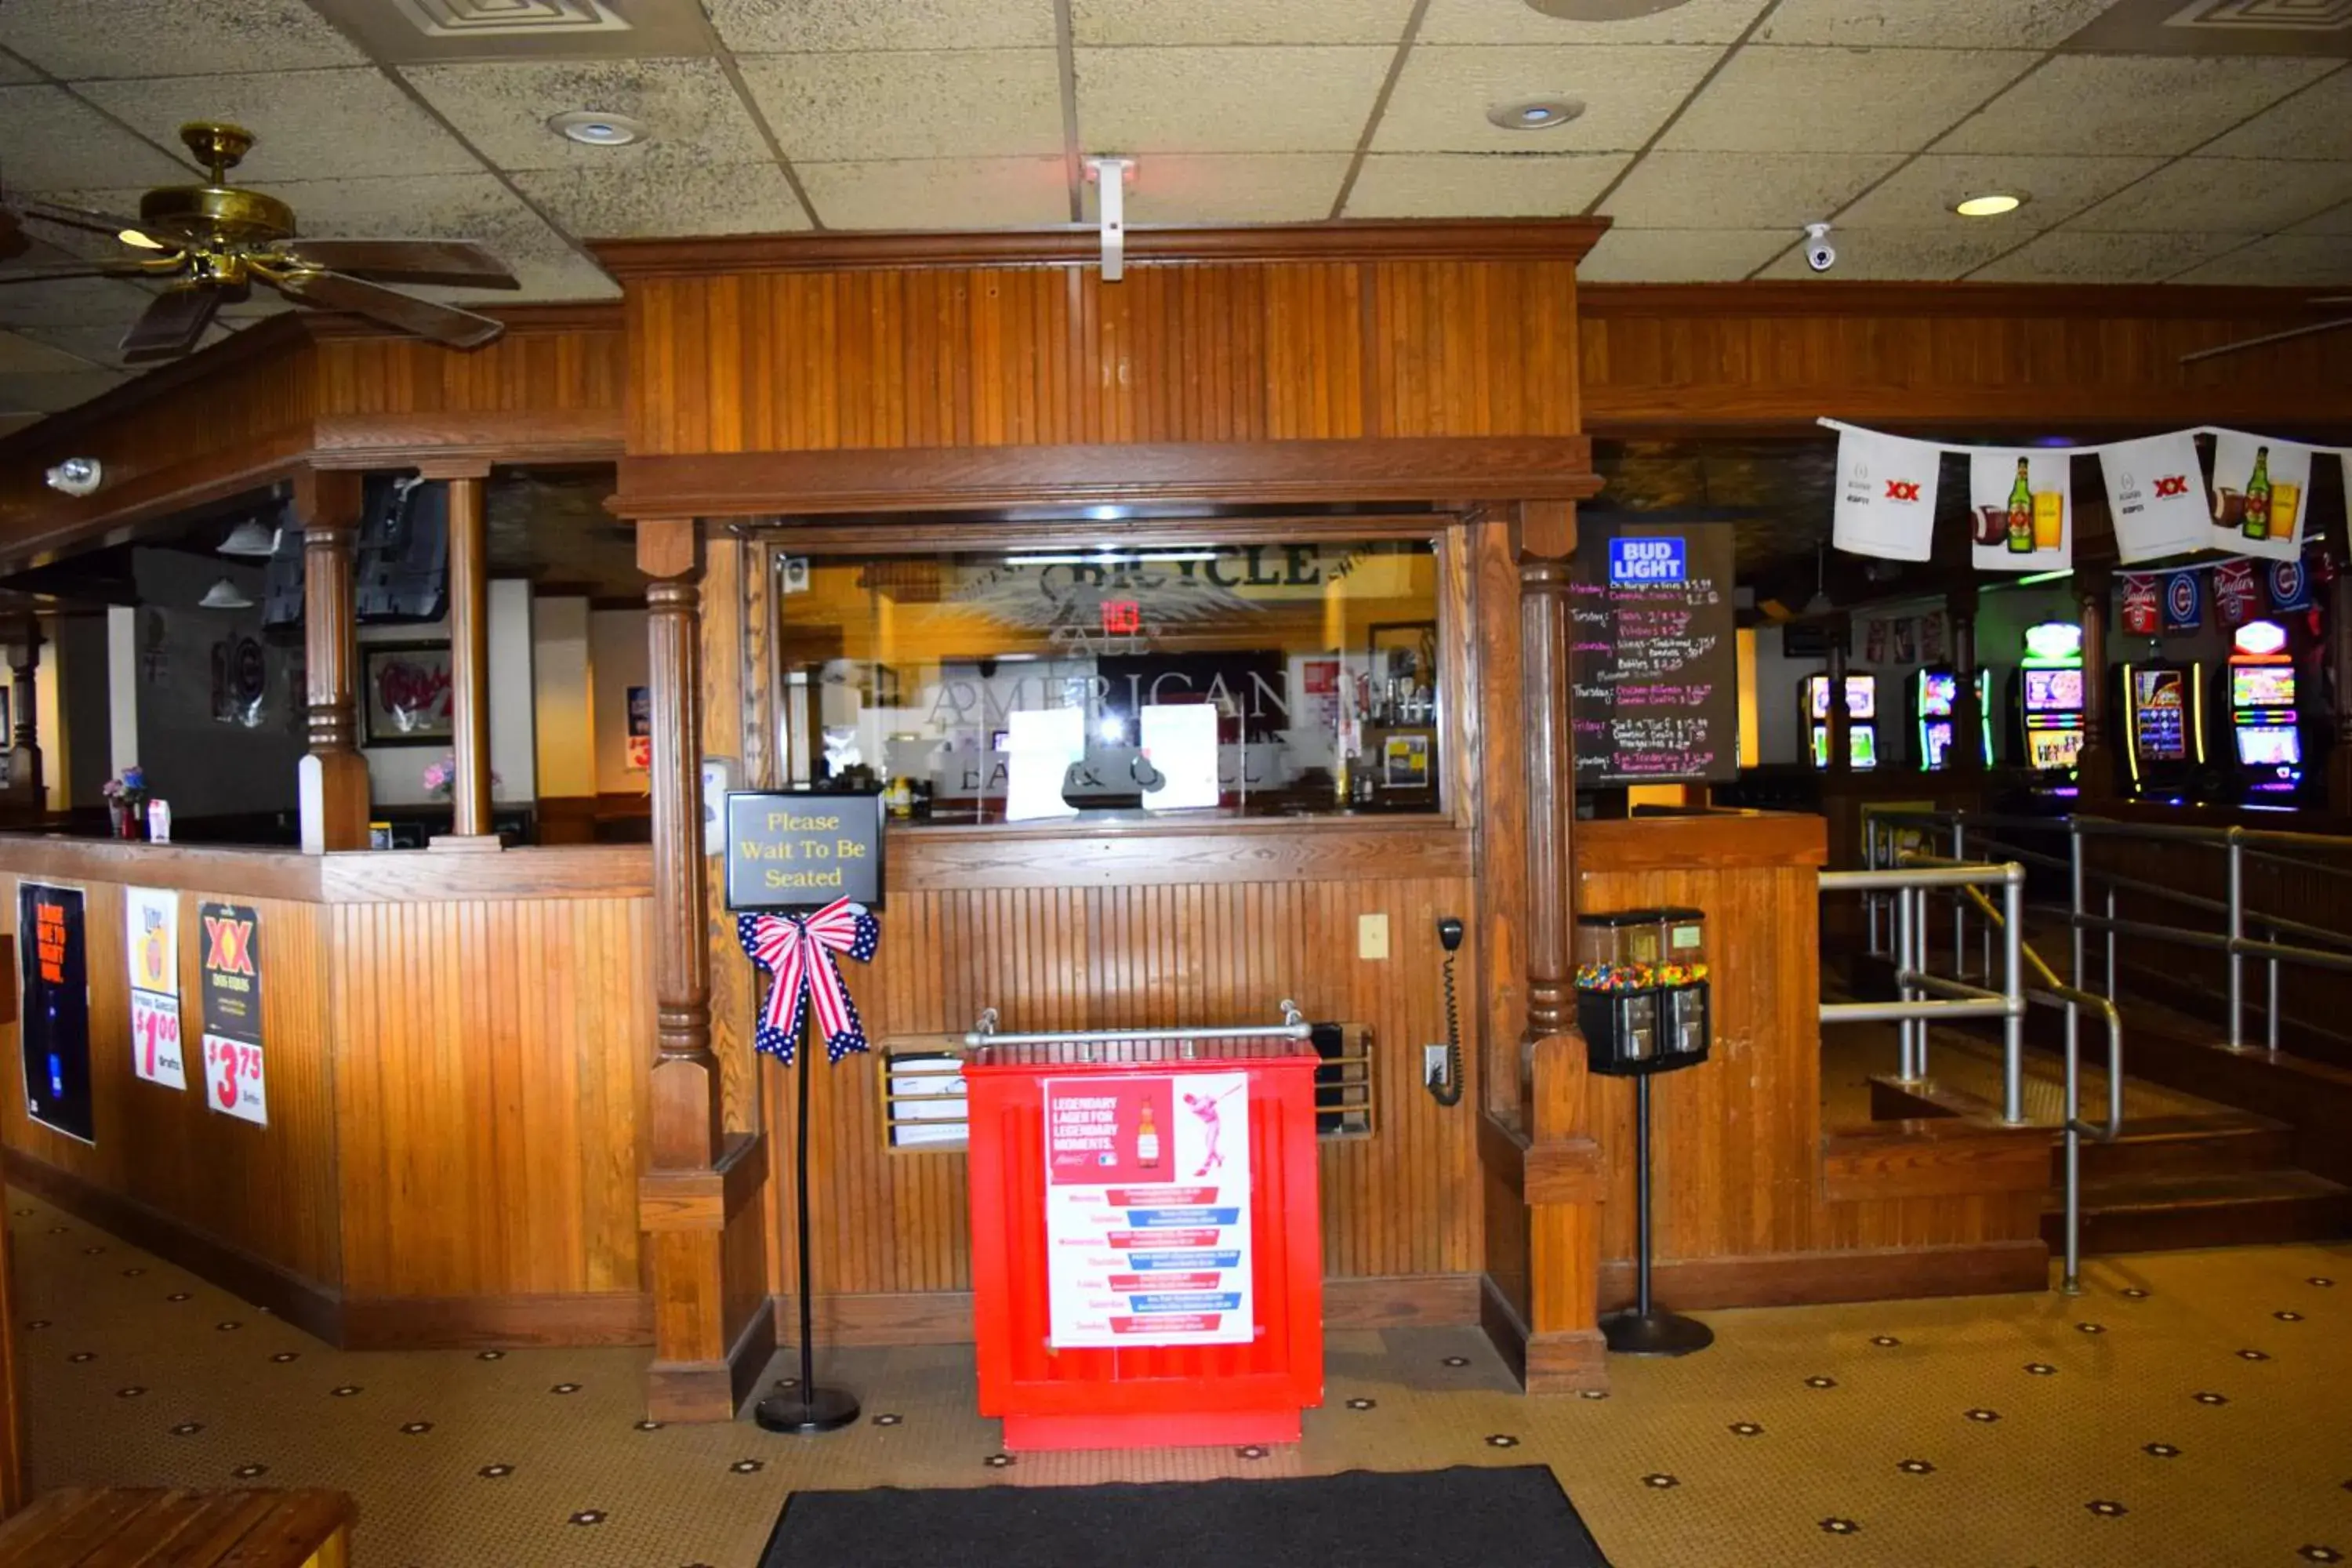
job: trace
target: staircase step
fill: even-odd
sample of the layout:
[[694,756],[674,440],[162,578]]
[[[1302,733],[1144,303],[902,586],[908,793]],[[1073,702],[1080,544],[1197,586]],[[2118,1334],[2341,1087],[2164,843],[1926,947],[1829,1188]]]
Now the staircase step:
[[[2083,1183],[2082,1249],[2086,1255],[2332,1239],[2352,1235],[2352,1189],[2301,1170],[2276,1169],[2218,1173],[2119,1177]],[[2045,1240],[2054,1248],[2063,1243],[2063,1196],[2054,1191],[2042,1225]]]
[[[2214,1114],[2149,1118],[2126,1122],[2123,1136],[2110,1144],[2084,1140],[2082,1146],[2082,1172],[2086,1182],[2143,1177],[2187,1176],[2267,1171],[2290,1167],[2294,1161],[2294,1133],[2286,1125],[2241,1111]],[[2053,1180],[2063,1181],[2063,1143],[2053,1149]],[[2085,1113],[2096,1116],[2099,1108],[2085,1104]]]

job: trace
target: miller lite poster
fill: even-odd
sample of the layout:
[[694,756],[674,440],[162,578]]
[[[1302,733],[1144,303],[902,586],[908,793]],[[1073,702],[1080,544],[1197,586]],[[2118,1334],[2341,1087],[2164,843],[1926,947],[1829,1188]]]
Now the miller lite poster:
[[1936,445],[1841,426],[1833,529],[1834,547],[1849,553],[1901,561],[1925,562],[1930,558],[1942,448]]
[[2071,499],[2072,451],[2061,448],[1980,449],[1970,452],[1970,513],[1973,564],[1979,571],[2039,573],[2071,570],[2074,541]]
[[186,1081],[183,1057],[179,990],[179,896],[176,891],[132,887],[125,889],[126,956],[129,973],[131,1039],[134,1074],[141,1079],[172,1089],[185,1090]]
[[2196,632],[2201,626],[2203,595],[2200,571],[2183,570],[2168,574],[2162,581],[2164,631],[2168,636]]
[[1255,1333],[1246,1075],[1236,1071],[1055,1078],[1044,1082],[1049,1342],[1055,1348],[1248,1343]]
[[2314,456],[2313,447],[2230,430],[2218,430],[2216,436],[2212,515],[2207,539],[2208,547],[2266,560],[2296,560],[2301,557]]
[[202,964],[203,1038],[207,1102],[214,1110],[265,1127],[268,1123],[259,966],[258,916],[252,907],[207,902],[199,905]]
[[2193,434],[2186,431],[2106,445],[2099,452],[2119,560],[2126,563],[2155,560],[2209,548],[2212,533]]
[[2122,577],[2121,628],[2127,636],[2158,637],[2162,626],[2158,580],[2154,575],[2134,574]]
[[16,931],[21,981],[20,1043],[27,1113],[35,1121],[83,1142],[95,1142],[89,1036],[89,998],[84,894],[80,889],[19,881]]

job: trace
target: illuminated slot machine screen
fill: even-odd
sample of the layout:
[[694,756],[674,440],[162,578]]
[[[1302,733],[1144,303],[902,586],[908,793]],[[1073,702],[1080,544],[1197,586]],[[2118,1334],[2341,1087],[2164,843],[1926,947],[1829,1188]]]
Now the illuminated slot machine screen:
[[2252,724],[2236,726],[2235,734],[2239,761],[2244,766],[2255,768],[2299,768],[2303,763],[2299,731],[2293,726]]
[[2023,669],[2025,710],[2030,713],[2052,713],[2078,712],[2083,709],[2083,671],[2079,668],[2028,668]]
[[[1870,675],[1849,675],[1846,685],[1849,719],[1859,721],[1874,718],[1876,678]],[[1828,681],[1825,676],[1814,675],[1807,678],[1807,701],[1811,717],[1817,720],[1826,720],[1828,712]]]
[[2084,738],[2082,729],[2031,729],[2026,735],[2030,766],[2037,770],[2047,771],[2071,770],[2077,765]]
[[2140,758],[2148,762],[2186,762],[2189,752],[2186,709],[2187,672],[2178,669],[2134,670],[2134,743]]
[[1957,676],[1948,672],[1927,672],[1922,676],[1919,709],[1922,718],[1950,718],[1954,712],[1957,697]]
[[2233,710],[2293,708],[2296,701],[2296,679],[2293,665],[2232,665],[2231,668],[2231,700]]
[[1931,771],[1940,770],[1947,765],[1948,752],[1954,737],[1953,724],[1949,720],[1937,721],[1930,720],[1922,724],[1926,767]]

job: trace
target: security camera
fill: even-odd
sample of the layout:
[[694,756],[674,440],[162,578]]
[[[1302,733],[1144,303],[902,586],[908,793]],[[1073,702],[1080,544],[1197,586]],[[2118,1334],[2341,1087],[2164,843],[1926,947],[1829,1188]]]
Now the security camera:
[[1807,242],[1805,258],[1810,268],[1816,272],[1827,272],[1836,264],[1837,252],[1828,240],[1832,226],[1826,222],[1818,222],[1806,225]]
[[98,489],[102,479],[102,464],[95,458],[75,457],[67,458],[47,469],[45,478],[48,487],[73,497],[87,497]]

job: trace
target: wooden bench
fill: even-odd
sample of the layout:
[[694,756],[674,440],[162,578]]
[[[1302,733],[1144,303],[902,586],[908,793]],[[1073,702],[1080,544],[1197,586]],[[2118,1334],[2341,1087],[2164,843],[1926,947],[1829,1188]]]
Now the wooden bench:
[[0,1525],[0,1568],[97,1568],[98,1564],[169,1565],[173,1568],[348,1568],[350,1528],[356,1510],[347,1494],[320,1489],[204,1492],[159,1489],[81,1489],[47,1493]]

